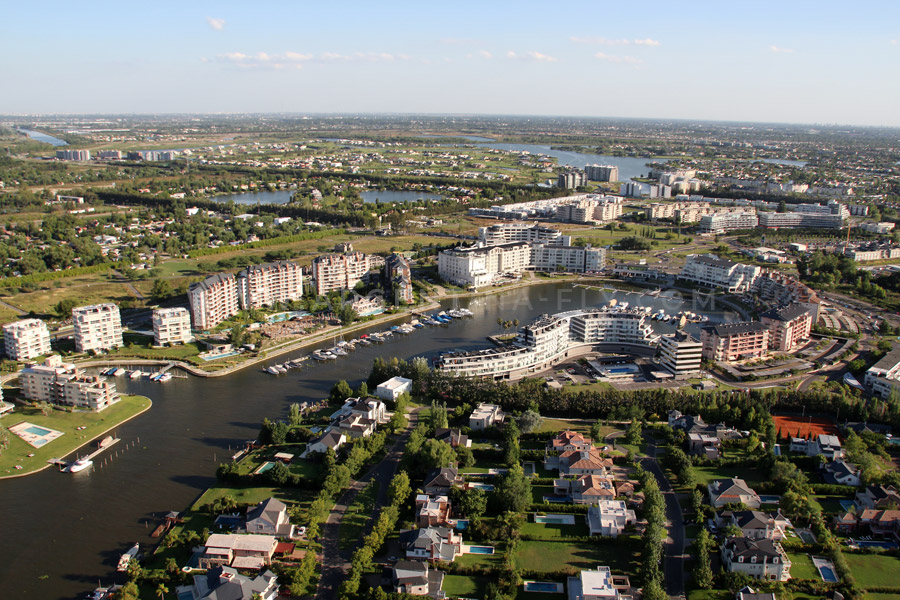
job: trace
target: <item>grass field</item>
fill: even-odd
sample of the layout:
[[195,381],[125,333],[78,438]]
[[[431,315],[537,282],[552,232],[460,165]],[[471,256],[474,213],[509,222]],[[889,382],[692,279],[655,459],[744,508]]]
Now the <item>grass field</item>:
[[373,516],[379,486],[376,481],[372,481],[359,493],[356,499],[348,508],[340,525],[339,532],[339,549],[344,550],[353,549],[360,545],[364,529]]
[[613,572],[634,575],[639,567],[638,544],[628,544],[628,538],[620,538],[614,542],[606,544],[554,542],[550,541],[521,541],[515,555],[515,563],[518,568],[547,572],[557,571],[570,567],[578,569],[590,569],[600,565],[608,565]]
[[275,498],[286,503],[301,503],[310,499],[316,491],[297,488],[283,488],[267,486],[244,487],[220,484],[212,488],[207,489],[195,502],[191,508],[191,512],[197,512],[205,505],[213,502],[217,499],[227,496],[232,496],[239,504],[256,504],[271,497]]
[[105,272],[92,275],[46,282],[43,288],[33,292],[15,294],[3,297],[4,301],[26,312],[33,312],[38,315],[55,315],[54,305],[65,299],[71,299],[77,301],[78,305],[86,305],[103,302],[120,302],[138,299],[128,288],[126,284],[109,281],[109,274]]
[[489,578],[483,577],[473,577],[457,575],[446,575],[443,584],[442,589],[446,594],[448,598],[456,598],[460,597],[467,598],[483,598]]
[[804,553],[787,553],[792,563],[790,572],[793,579],[812,579],[821,582],[821,578],[816,568],[815,568],[809,555]]
[[[62,458],[70,454],[77,448],[99,437],[102,433],[115,427],[151,406],[151,399],[141,396],[123,396],[120,401],[100,412],[82,411],[69,412],[54,409],[49,416],[44,416],[38,408],[18,407],[11,413],[4,415],[0,421],[0,426],[8,428],[24,421],[40,426],[63,432],[62,436],[39,448],[34,448],[17,436],[9,432],[9,447],[0,453],[0,476],[27,474],[43,468],[50,458]],[[13,467],[17,464],[23,466],[19,471]],[[28,457],[28,453],[33,453],[34,457]],[[76,429],[83,426],[87,428],[81,430]]]
[[724,466],[720,467],[714,466],[696,466],[693,470],[696,477],[697,483],[708,484],[711,480],[720,479],[740,478],[745,480],[748,484],[752,486],[766,479],[763,473],[755,469],[746,467]]
[[896,585],[896,575],[900,570],[900,558],[893,556],[874,554],[858,554],[845,552],[844,557],[858,586],[864,589],[889,585]]
[[[538,537],[542,539],[551,540],[557,539],[561,537],[578,536],[585,536],[589,535],[589,530],[582,514],[575,515],[575,525],[570,525],[547,523],[537,523],[529,522],[522,525],[521,532],[523,534]],[[548,507],[548,512],[552,512],[552,507]]]

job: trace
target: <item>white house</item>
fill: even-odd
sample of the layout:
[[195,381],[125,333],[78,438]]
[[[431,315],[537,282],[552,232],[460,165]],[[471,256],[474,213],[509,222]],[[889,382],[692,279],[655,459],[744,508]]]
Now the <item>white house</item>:
[[375,392],[377,397],[387,400],[396,401],[403,393],[408,393],[411,389],[412,380],[402,377],[396,376],[378,385]]
[[336,452],[347,440],[346,436],[341,432],[332,430],[328,430],[321,435],[310,442],[302,455],[305,456],[312,452],[325,453],[330,449]]
[[618,537],[624,530],[627,525],[636,523],[636,516],[633,510],[627,509],[625,501],[615,500],[599,500],[597,504],[589,507],[586,518],[591,535],[599,535],[607,537]]
[[269,498],[248,509],[245,526],[247,533],[274,535],[291,537],[293,529],[288,517],[286,505],[274,498]]
[[741,479],[734,478],[732,479],[726,479],[714,480],[708,484],[708,488],[710,503],[714,508],[720,508],[727,504],[742,504],[750,508],[759,508],[761,504],[760,496]]
[[791,563],[779,545],[769,539],[763,539],[755,540],[743,537],[731,537],[726,540],[721,549],[722,563],[726,571],[743,573],[753,578],[779,581],[789,579]]
[[610,568],[606,566],[598,566],[596,570],[582,570],[578,577],[568,577],[569,600],[620,600],[619,590],[614,586]]
[[490,404],[480,403],[470,416],[469,425],[473,431],[477,431],[487,429],[503,421],[505,415],[498,405]]

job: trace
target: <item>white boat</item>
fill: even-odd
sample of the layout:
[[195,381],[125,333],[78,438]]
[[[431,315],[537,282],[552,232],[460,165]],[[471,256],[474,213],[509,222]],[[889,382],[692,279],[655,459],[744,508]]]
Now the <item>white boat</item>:
[[127,374],[127,370],[123,368],[119,367],[114,370],[113,375],[116,376],[123,376]]
[[93,461],[87,457],[79,459],[68,465],[66,471],[72,473],[78,472],[88,468],[93,465]]
[[122,572],[126,571],[131,560],[136,557],[138,553],[140,548],[139,543],[135,543],[129,550],[122,554],[119,560],[117,567],[117,571]]
[[129,373],[129,378],[134,380],[139,379],[143,377],[143,372],[142,372],[138,370],[137,371],[133,371]]

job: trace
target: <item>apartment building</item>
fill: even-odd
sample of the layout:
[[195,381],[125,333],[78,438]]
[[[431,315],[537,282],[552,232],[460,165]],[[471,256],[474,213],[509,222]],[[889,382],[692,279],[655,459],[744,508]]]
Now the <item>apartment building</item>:
[[793,350],[809,339],[812,326],[812,317],[806,307],[800,304],[790,304],[778,309],[772,309],[762,314],[760,318],[762,323],[769,328],[769,347],[777,351],[788,352]]
[[74,308],[72,312],[74,327],[76,347],[78,352],[99,352],[123,346],[122,328],[119,310],[115,304],[108,303]]
[[538,242],[550,244],[561,244],[563,236],[560,231],[534,223],[501,223],[485,227],[479,228],[479,241],[485,246],[491,246],[517,242]]
[[689,255],[679,277],[706,287],[716,287],[723,288],[732,293],[738,293],[747,291],[751,289],[755,280],[761,274],[762,270],[759,266],[737,263],[709,254],[704,255]]
[[312,264],[312,277],[315,282],[317,295],[324,295],[332,291],[353,289],[366,275],[370,269],[371,263],[369,255],[357,251],[340,254],[330,254],[317,257]]
[[515,242],[493,246],[478,246],[467,248],[458,248],[442,251],[438,257],[438,271],[441,278],[451,283],[465,287],[482,287],[490,284],[504,274],[518,274],[532,265],[532,248],[528,242]]
[[30,360],[42,355],[48,354],[51,350],[49,331],[45,323],[38,319],[26,319],[4,325],[3,327],[5,350],[8,357],[14,360],[21,361]]
[[579,223],[603,223],[615,220],[622,216],[624,203],[622,198],[614,196],[595,197],[557,206],[556,218],[561,221]]
[[31,364],[20,372],[19,379],[22,392],[25,397],[36,402],[47,402],[99,411],[118,401],[119,397],[115,384],[103,377],[84,375],[76,365],[62,362],[61,356],[52,355],[40,364]]
[[701,366],[703,344],[684,331],[676,331],[675,333],[661,336],[659,345],[661,366],[674,375],[676,379],[686,379],[699,373]]
[[244,309],[257,309],[280,303],[292,302],[301,298],[303,294],[303,273],[302,268],[299,264],[289,261],[278,261],[264,264],[250,266],[238,274],[236,280],[240,306]]
[[223,321],[238,313],[240,309],[238,287],[236,278],[232,274],[222,273],[208,277],[203,281],[190,285],[188,296],[192,321],[195,329],[208,331]]
[[652,327],[647,323],[645,314],[617,312],[599,309],[582,311],[571,317],[570,326],[570,334],[573,341],[580,343],[629,343],[646,345],[652,336]]
[[725,323],[703,328],[701,332],[702,357],[706,359],[728,362],[764,356],[768,353],[770,330],[762,322],[747,322]]
[[894,391],[900,392],[900,347],[895,347],[871,367],[867,370],[864,380],[865,385],[871,389],[874,395],[877,395],[883,398],[889,398]]
[[721,234],[730,231],[750,229],[757,227],[758,223],[758,218],[755,210],[741,210],[743,211],[723,212],[701,216],[699,224],[699,229],[701,233],[714,234]]
[[[758,216],[758,226],[764,228],[794,228],[823,229],[842,229],[846,217],[841,214],[796,211],[782,213],[772,212],[761,212]],[[797,205],[800,207],[805,205]]]
[[394,253],[389,256],[385,259],[384,274],[386,282],[390,283],[393,299],[395,303],[403,302],[409,304],[415,303],[415,299],[413,291],[411,270],[408,260],[402,255]]
[[606,257],[606,248],[602,247],[558,245],[542,244],[532,244],[532,253],[531,268],[541,271],[564,271],[580,273],[600,271],[603,267]]
[[91,154],[89,150],[64,149],[66,150],[56,150],[56,157],[58,160],[81,161],[91,161]]
[[154,345],[163,346],[188,343],[193,339],[191,332],[190,312],[183,307],[155,309],[152,314],[152,323],[154,335]]
[[585,165],[585,175],[587,179],[591,181],[608,182],[612,182],[619,181],[619,170],[617,166],[607,165],[594,165]]
[[558,174],[557,187],[565,189],[571,189],[587,185],[587,178],[584,172],[577,170],[571,170]]

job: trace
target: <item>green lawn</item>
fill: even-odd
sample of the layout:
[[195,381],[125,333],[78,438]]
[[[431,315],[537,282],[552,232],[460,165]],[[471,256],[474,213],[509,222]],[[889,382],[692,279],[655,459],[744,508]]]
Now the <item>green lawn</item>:
[[891,574],[896,575],[900,570],[900,558],[893,556],[873,554],[859,554],[844,552],[844,557],[859,587],[864,589],[895,584],[888,581],[896,581]]
[[746,467],[726,466],[716,466],[698,466],[693,469],[697,482],[706,485],[711,481],[717,479],[729,479],[733,477],[744,479],[751,486],[766,480],[764,474],[755,469]]
[[620,538],[614,542],[597,544],[591,543],[572,543],[545,541],[528,541],[520,542],[515,555],[515,563],[518,568],[547,572],[556,571],[570,567],[578,569],[589,569],[601,565],[608,565],[613,572],[634,575],[639,567],[639,546],[634,543],[629,544],[630,538]]
[[201,507],[227,495],[234,497],[237,502],[243,504],[256,504],[270,497],[274,497],[286,503],[295,503],[307,501],[314,495],[315,490],[296,488],[284,488],[265,486],[244,487],[221,484],[205,491],[191,507],[191,511],[198,511]]
[[372,517],[378,493],[378,485],[377,481],[372,481],[359,493],[355,500],[348,508],[341,522],[339,530],[339,546],[341,550],[353,549],[361,544],[361,538],[366,525]]
[[[532,491],[532,499],[533,503],[539,504],[544,502],[544,495],[552,496],[554,488],[552,486],[548,486],[532,485],[531,489]],[[548,474],[552,472],[550,472],[543,472]]]
[[495,554],[465,554],[456,558],[454,562],[460,566],[464,566],[497,567],[501,567],[503,560],[501,547],[495,546]]
[[535,433],[552,432],[560,432],[564,430],[569,429],[589,435],[592,422],[588,421],[571,421],[548,418],[544,418],[542,423]]
[[787,553],[792,563],[790,571],[792,579],[812,579],[817,581],[821,581],[821,577],[813,564],[809,555],[804,553]]
[[446,575],[442,587],[448,598],[455,598],[459,597],[472,598],[480,598],[484,596],[487,584],[489,579],[485,577],[473,577],[457,575]]
[[726,590],[709,590],[695,589],[689,591],[687,594],[687,600],[731,600],[735,595]]
[[589,535],[589,529],[584,519],[584,515],[575,514],[575,524],[571,525],[547,523],[537,523],[529,522],[524,524],[520,530],[522,534],[538,537],[542,539],[551,540],[557,539],[561,537],[584,536]]
[[[92,441],[106,431],[115,427],[151,406],[151,399],[141,396],[123,396],[120,401],[99,412],[78,410],[70,413],[56,408],[46,417],[36,408],[17,406],[14,411],[3,416],[0,420],[0,426],[8,428],[24,421],[43,427],[63,432],[64,435],[36,449],[9,431],[9,446],[0,453],[0,476],[19,475],[33,472],[46,466],[48,459],[65,457],[81,446]],[[24,469],[15,469],[14,465],[21,465]],[[86,429],[78,430],[83,425]],[[34,456],[28,457],[31,452]]]

